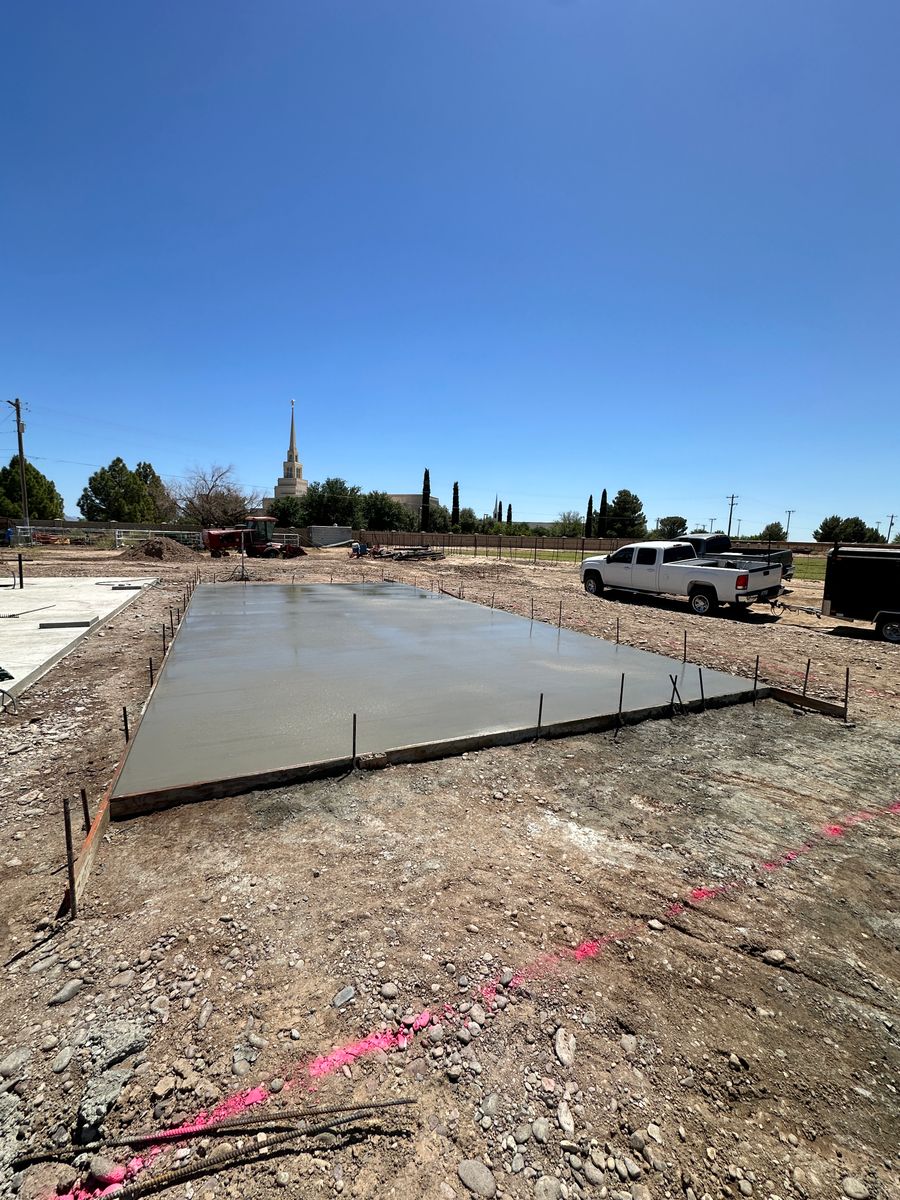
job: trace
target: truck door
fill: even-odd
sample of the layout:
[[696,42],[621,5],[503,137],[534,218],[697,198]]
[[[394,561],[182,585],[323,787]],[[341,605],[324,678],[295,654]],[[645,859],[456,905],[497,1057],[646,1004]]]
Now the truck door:
[[639,547],[636,552],[632,569],[632,588],[639,590],[656,591],[658,584],[658,571],[657,567],[658,549],[651,547]]
[[607,586],[615,588],[631,588],[632,564],[634,552],[634,546],[623,548],[608,556],[606,563],[601,570],[603,581]]

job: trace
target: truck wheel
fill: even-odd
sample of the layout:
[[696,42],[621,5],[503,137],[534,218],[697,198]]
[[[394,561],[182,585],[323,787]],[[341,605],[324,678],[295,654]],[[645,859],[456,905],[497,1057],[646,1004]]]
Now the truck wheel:
[[718,599],[714,591],[704,588],[696,588],[690,593],[689,604],[692,611],[697,615],[711,615],[718,609]]
[[584,582],[584,588],[586,592],[592,595],[598,596],[604,591],[604,585],[601,577],[599,573],[595,571],[589,571],[585,573]]
[[900,643],[900,616],[882,619],[876,626],[876,633],[880,639],[896,644]]

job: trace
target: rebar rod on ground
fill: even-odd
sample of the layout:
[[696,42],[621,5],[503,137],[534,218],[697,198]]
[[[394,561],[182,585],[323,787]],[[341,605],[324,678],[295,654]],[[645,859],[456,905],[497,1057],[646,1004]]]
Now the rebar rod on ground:
[[110,1150],[122,1146],[150,1146],[158,1141],[173,1141],[216,1133],[218,1129],[232,1129],[273,1121],[295,1120],[300,1121],[309,1116],[323,1116],[332,1112],[336,1114],[399,1108],[402,1104],[416,1104],[412,1097],[404,1097],[394,1100],[371,1100],[367,1103],[347,1104],[294,1105],[276,1112],[248,1111],[233,1117],[222,1117],[222,1121],[212,1121],[207,1124],[188,1124],[170,1129],[141,1129],[130,1135],[99,1141],[93,1141],[78,1150]]
[[202,1161],[178,1168],[127,1184],[114,1193],[121,1200],[128,1200],[202,1176],[222,1167],[252,1161],[267,1155],[270,1151],[298,1138],[309,1138],[330,1132],[337,1126],[345,1125],[357,1120],[366,1118],[354,1113],[305,1128],[296,1128],[269,1138],[263,1143],[254,1142],[247,1146],[211,1154]]

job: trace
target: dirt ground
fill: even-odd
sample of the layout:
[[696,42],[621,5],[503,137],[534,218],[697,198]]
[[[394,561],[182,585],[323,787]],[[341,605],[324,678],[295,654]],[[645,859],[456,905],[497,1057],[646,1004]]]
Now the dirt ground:
[[[84,787],[95,807],[122,753],[121,705],[136,717],[149,689],[148,657],[161,655],[161,626],[192,573],[222,579],[234,561],[141,562],[73,547],[34,552],[31,574],[155,575],[161,582],[87,639],[0,718],[0,981],[0,1190],[41,1198],[72,1188],[79,1138],[179,1123],[259,1084],[269,1088],[268,1105],[350,1103],[410,1096],[418,1101],[349,1132],[173,1186],[165,1196],[417,1197],[604,1198],[615,1200],[900,1196],[900,933],[898,876],[900,649],[806,614],[693,617],[682,604],[589,598],[574,567],[472,559],[385,566],[385,575],[531,615],[585,632],[680,657],[687,631],[689,661],[753,676],[799,690],[809,665],[809,693],[839,699],[850,667],[850,725],[767,701],[582,737],[493,750],[170,810],[110,827],[77,922],[54,920],[64,887],[61,801]],[[382,577],[382,565],[327,551],[294,561],[249,563],[255,578],[323,582]],[[214,1148],[210,1138],[179,1143],[134,1177],[138,1184],[172,1164],[198,1165]],[[54,1144],[60,1159],[13,1171],[16,1154]],[[822,584],[796,584],[791,603],[817,607]]]

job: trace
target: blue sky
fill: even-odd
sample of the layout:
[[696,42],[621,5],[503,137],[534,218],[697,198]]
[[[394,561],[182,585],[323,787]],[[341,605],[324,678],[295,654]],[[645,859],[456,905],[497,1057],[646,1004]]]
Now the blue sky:
[[[877,522],[899,508],[897,403],[900,368],[899,6],[892,0],[755,0],[754,4],[711,0],[264,0],[260,3],[58,3],[5,6],[0,29],[6,51],[0,81],[0,354],[3,396],[27,402],[26,451],[62,490],[71,513],[93,464],[149,459],[164,476],[181,476],[192,463],[233,462],[243,482],[270,491],[286,449],[290,397],[296,397],[301,459],[308,479],[338,475],[367,489],[417,491],[425,465],[443,501],[458,478],[462,504],[490,511],[497,491],[520,519],[546,520],[624,486],[640,494],[650,517],[674,513],[722,525],[732,491],[745,533],[795,508],[791,532],[802,537],[833,510]],[[15,449],[11,412],[0,413],[0,458]]]

